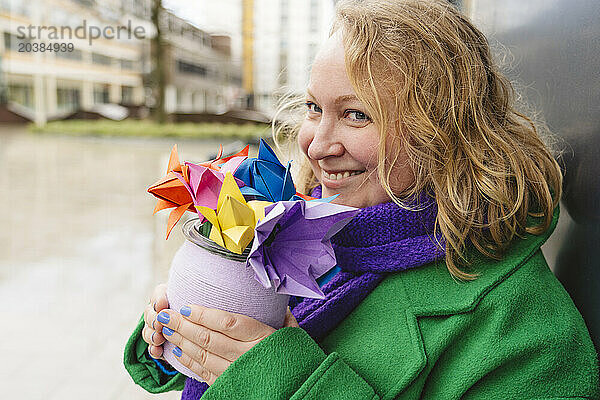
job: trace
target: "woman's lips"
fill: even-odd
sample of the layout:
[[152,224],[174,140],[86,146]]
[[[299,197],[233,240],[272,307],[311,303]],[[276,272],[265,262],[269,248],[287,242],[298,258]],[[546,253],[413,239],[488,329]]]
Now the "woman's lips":
[[351,179],[355,176],[360,175],[366,171],[346,171],[332,172],[330,173],[326,171],[322,170],[322,180],[325,185],[331,187],[335,187],[340,186],[347,181]]

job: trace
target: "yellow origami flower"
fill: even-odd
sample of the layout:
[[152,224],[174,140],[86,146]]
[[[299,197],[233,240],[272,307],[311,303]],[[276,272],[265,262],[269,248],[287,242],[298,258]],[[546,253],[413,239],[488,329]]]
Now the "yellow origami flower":
[[246,202],[231,172],[227,172],[218,198],[217,211],[205,206],[196,206],[197,209],[212,225],[209,239],[235,253],[241,254],[252,240],[254,236],[254,229],[258,221],[264,217],[264,208],[272,202],[264,201],[252,201]]

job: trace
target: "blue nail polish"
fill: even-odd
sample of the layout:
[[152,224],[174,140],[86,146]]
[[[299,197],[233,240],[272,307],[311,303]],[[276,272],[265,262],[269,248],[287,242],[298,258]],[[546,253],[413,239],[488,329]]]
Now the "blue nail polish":
[[180,314],[181,314],[186,317],[191,315],[191,310],[189,306],[183,306],[180,310]]
[[171,336],[172,335],[174,331],[167,327],[163,327],[162,329],[162,333],[168,336]]
[[157,319],[160,323],[164,324],[168,324],[170,320],[170,318],[169,314],[165,312],[162,312],[158,314]]
[[175,347],[173,350],[173,352],[177,357],[181,357],[182,355],[182,351],[179,347]]

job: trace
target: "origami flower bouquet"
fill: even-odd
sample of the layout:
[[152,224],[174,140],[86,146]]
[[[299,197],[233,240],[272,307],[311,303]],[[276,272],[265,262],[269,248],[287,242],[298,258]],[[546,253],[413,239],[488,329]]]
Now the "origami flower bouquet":
[[[314,199],[297,193],[290,172],[290,164],[282,165],[271,148],[261,139],[257,158],[248,158],[248,146],[238,153],[227,157],[222,157],[222,146],[215,160],[197,164],[179,162],[176,145],[172,150],[166,175],[147,190],[159,199],[154,212],[170,208],[166,238],[187,210],[199,216],[185,223],[183,227],[186,240],[176,253],[170,269],[167,293],[170,308],[177,310],[185,304],[199,304],[250,316],[277,329],[282,327],[290,295],[319,298],[324,296],[315,280],[335,266],[337,262],[329,239],[346,225],[358,210],[354,208],[330,203],[331,199]],[[196,379],[201,379],[179,363],[171,351],[169,342],[165,342],[164,355],[168,362],[181,372]]]

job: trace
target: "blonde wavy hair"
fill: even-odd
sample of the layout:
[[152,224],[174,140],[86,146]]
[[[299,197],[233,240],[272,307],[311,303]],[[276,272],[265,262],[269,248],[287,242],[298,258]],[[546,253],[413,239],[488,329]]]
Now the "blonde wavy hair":
[[[401,207],[410,209],[411,200],[424,192],[434,196],[438,209],[436,227],[444,236],[446,247],[446,264],[453,277],[466,280],[474,279],[478,274],[461,271],[461,265],[468,265],[465,248],[470,243],[485,256],[500,259],[513,238],[528,233],[539,235],[548,229],[561,194],[562,176],[558,164],[542,141],[532,120],[516,110],[514,89],[494,64],[486,38],[467,18],[446,1],[422,0],[354,0],[338,2],[332,34],[340,29],[343,38],[347,74],[356,92],[379,131],[378,178],[391,199]],[[407,154],[416,178],[414,184],[400,192],[392,187],[394,168],[403,149]],[[297,130],[281,124],[274,132],[277,140],[293,138]],[[316,183],[314,176],[305,172],[297,183],[307,188]],[[285,109],[294,109],[298,102],[287,102]],[[537,217],[532,225],[527,225],[527,216]]]

